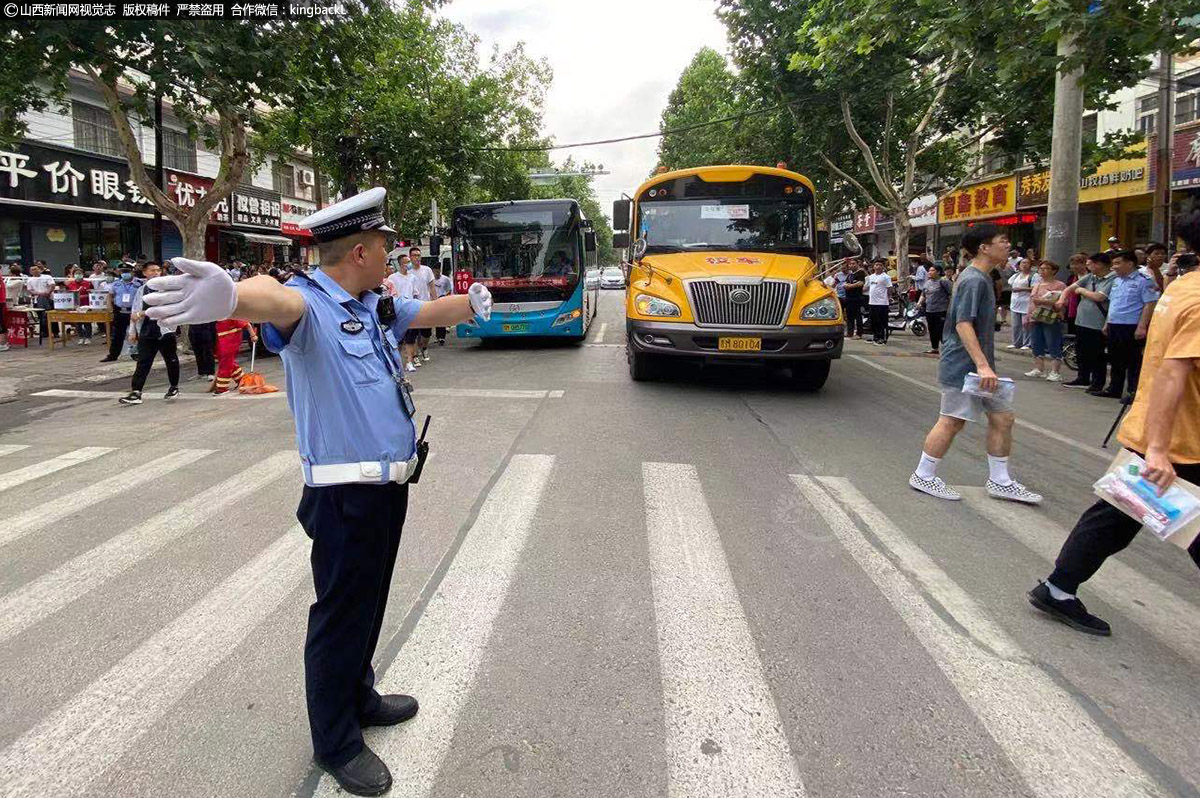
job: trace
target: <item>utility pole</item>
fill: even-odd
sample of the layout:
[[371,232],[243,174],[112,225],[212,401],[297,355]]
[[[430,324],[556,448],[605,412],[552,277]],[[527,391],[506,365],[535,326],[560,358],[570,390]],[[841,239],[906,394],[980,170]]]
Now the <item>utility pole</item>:
[[[155,103],[155,122],[154,126],[155,136],[155,166],[153,178],[155,184],[161,191],[164,187],[163,176],[163,101],[161,92],[156,92]],[[163,260],[162,242],[163,238],[163,217],[156,204],[154,213],[153,228],[153,250],[155,262],[161,264]]]
[[[1056,76],[1046,240],[1046,257],[1064,270],[1076,248],[1081,163],[1083,94],[1080,84],[1082,67],[1078,66],[1065,73],[1060,66]],[[1057,51],[1060,61],[1074,56],[1078,50],[1074,33],[1059,38]]]
[[[1174,129],[1174,106],[1172,93],[1173,73],[1173,57],[1170,48],[1164,48],[1159,54],[1159,84],[1156,134],[1157,138],[1156,157],[1156,181],[1152,223],[1152,239],[1170,246],[1171,242],[1172,156]],[[1171,23],[1168,19],[1165,23],[1169,32]]]

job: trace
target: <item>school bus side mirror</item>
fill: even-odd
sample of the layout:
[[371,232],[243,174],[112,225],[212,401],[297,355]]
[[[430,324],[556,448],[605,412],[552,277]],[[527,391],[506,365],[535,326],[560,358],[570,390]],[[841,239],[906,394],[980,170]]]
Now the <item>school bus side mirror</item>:
[[630,235],[626,232],[615,232],[613,235],[613,249],[628,249],[630,245]]
[[597,249],[597,240],[595,231],[585,231],[584,238],[585,252],[595,252]]
[[613,203],[613,218],[612,225],[614,230],[623,231],[627,231],[630,225],[631,203],[630,199],[619,199]]

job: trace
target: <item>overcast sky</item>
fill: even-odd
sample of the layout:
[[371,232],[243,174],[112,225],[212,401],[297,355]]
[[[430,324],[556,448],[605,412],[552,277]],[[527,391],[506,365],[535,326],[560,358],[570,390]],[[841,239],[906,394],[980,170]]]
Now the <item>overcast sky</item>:
[[[489,54],[494,43],[506,48],[524,40],[530,56],[547,58],[554,71],[554,80],[546,102],[545,129],[559,144],[619,137],[656,131],[662,110],[678,76],[699,49],[706,45],[726,53],[725,29],[716,18],[714,0],[608,0],[604,3],[584,3],[562,0],[455,0],[443,10],[444,15],[465,25],[483,40],[483,51]],[[601,164],[613,174],[594,179],[599,201],[607,210],[622,192],[632,193],[656,164],[657,138],[634,142],[554,151],[550,157],[559,164],[569,155]]]

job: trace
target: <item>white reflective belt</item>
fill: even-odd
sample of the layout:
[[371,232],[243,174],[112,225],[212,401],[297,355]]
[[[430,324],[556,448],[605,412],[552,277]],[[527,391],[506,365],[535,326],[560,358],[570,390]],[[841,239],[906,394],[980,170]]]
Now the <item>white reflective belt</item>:
[[319,486],[360,483],[371,484],[406,483],[416,468],[418,460],[415,455],[409,461],[389,464],[389,474],[385,480],[381,462],[367,462],[340,464],[314,465],[309,466],[312,484]]

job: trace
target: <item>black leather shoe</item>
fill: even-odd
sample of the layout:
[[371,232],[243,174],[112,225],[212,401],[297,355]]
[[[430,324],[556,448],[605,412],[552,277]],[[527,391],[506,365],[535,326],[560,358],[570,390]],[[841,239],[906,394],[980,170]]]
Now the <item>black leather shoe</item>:
[[1037,609],[1072,628],[1090,635],[1103,636],[1111,636],[1111,627],[1107,622],[1089,613],[1083,603],[1076,598],[1061,600],[1053,598],[1045,582],[1041,582],[1027,594],[1030,602]]
[[389,791],[392,785],[392,777],[386,765],[365,744],[362,751],[350,761],[338,768],[328,768],[318,760],[317,764],[334,778],[342,789],[351,794],[362,796],[379,796]]
[[380,705],[374,710],[363,715],[360,719],[360,726],[364,728],[378,726],[392,726],[406,721],[416,716],[419,708],[417,700],[413,697],[401,694],[382,696]]

